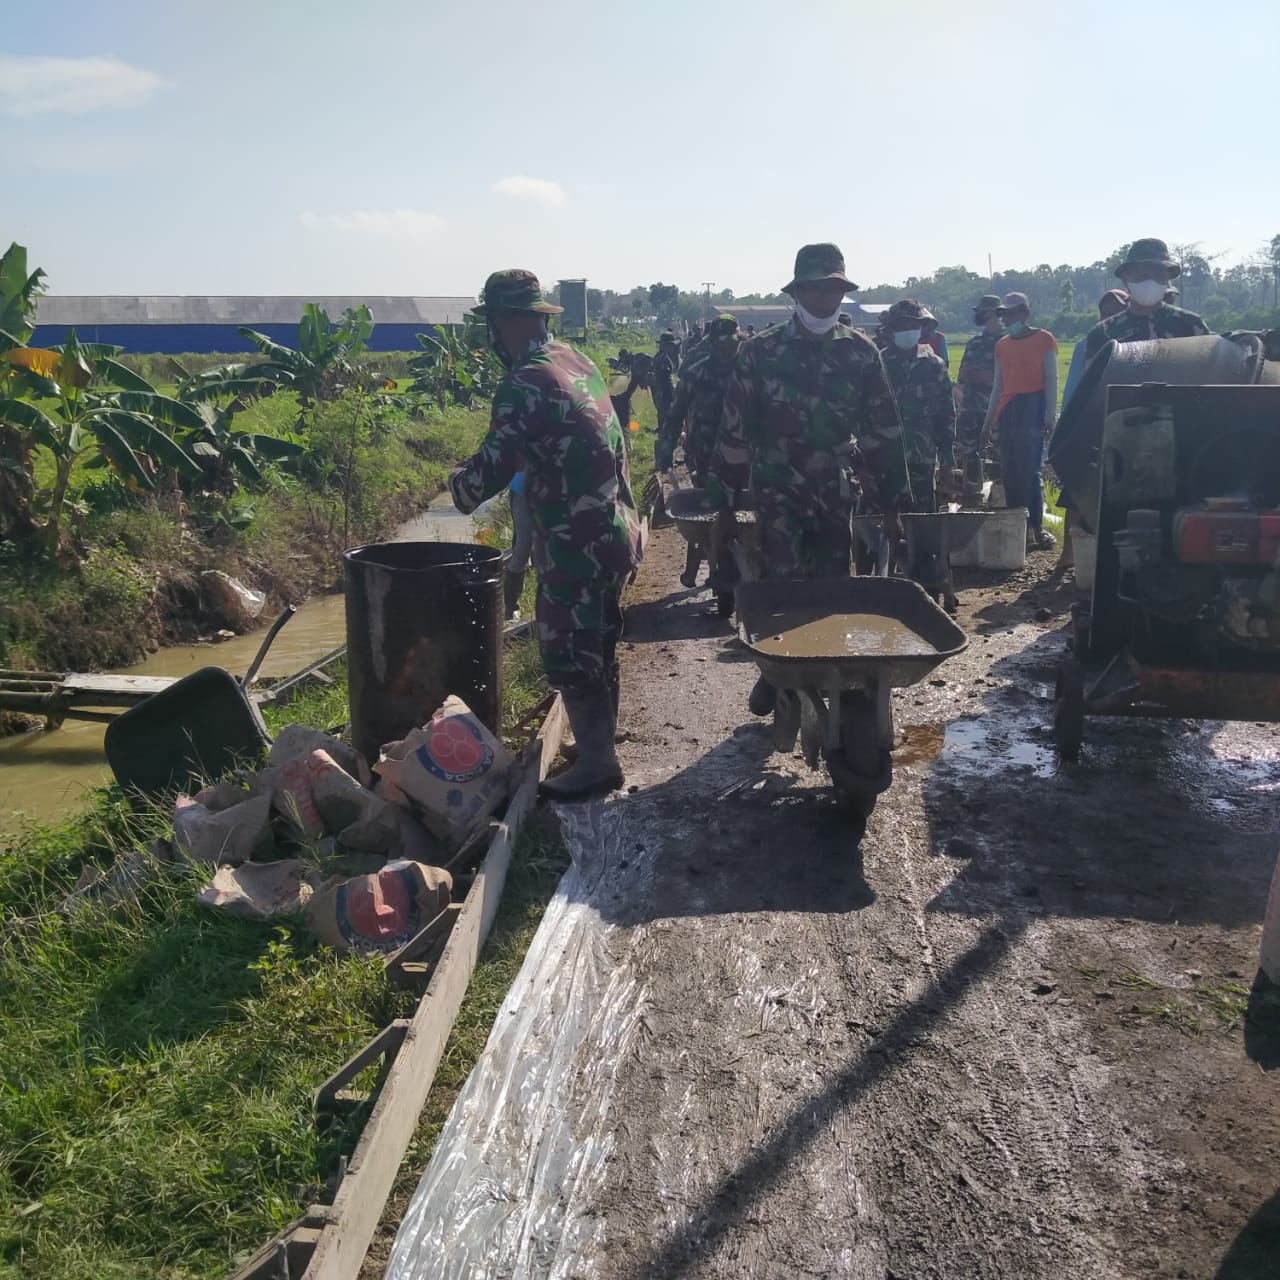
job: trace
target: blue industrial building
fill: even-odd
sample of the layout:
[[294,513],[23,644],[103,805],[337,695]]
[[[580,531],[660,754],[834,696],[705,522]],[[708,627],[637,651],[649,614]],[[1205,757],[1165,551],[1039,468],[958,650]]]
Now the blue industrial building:
[[368,347],[380,351],[414,351],[420,348],[415,335],[437,324],[458,325],[476,304],[474,297],[402,297],[106,296],[48,296],[39,300],[33,346],[53,346],[62,342],[72,328],[82,341],[109,343],[135,354],[234,353],[254,351],[253,344],[237,332],[240,326],[252,328],[285,345],[296,346],[298,323],[308,302],[318,303],[336,323],[346,309],[364,304],[370,307],[376,326]]

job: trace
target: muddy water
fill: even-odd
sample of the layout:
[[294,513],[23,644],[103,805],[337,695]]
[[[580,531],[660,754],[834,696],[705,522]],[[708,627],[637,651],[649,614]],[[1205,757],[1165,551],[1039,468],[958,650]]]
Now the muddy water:
[[[54,732],[37,731],[0,740],[0,840],[33,822],[52,823],[65,819],[79,806],[84,790],[110,779],[102,748],[104,725],[69,719]],[[326,595],[309,599],[278,635],[260,672],[263,679],[290,674],[345,642],[345,609],[342,595]],[[258,631],[215,645],[195,645],[166,648],[135,665],[117,670],[122,674],[178,677],[212,664],[242,675],[254,657],[264,636]],[[474,533],[473,519],[456,511],[447,492],[438,496],[422,513],[396,530],[394,541],[471,541]]]
[[796,658],[850,656],[883,657],[933,654],[936,650],[900,620],[882,615],[863,613],[840,613],[793,625],[783,616],[776,633],[752,638],[752,644],[761,652],[775,656]]

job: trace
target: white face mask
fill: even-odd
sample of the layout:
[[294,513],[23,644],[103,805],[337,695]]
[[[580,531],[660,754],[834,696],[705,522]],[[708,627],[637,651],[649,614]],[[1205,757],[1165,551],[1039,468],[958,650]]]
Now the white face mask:
[[839,316],[839,305],[829,317],[817,317],[796,300],[795,311],[797,316],[806,329],[816,334],[824,334],[831,331],[837,325]]
[[1138,306],[1151,307],[1161,302],[1168,286],[1162,282],[1151,280],[1145,280],[1128,284],[1127,287],[1130,297]]
[[922,332],[921,328],[905,331],[895,331],[893,335],[894,344],[900,349],[905,350],[914,349],[920,343]]

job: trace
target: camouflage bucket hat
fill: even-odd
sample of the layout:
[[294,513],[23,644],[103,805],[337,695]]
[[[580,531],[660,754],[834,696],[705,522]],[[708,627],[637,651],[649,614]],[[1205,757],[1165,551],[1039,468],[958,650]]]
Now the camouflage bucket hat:
[[1115,274],[1123,278],[1124,274],[1129,268],[1140,265],[1157,265],[1167,269],[1172,277],[1179,275],[1182,269],[1171,257],[1166,242],[1156,238],[1143,238],[1133,242],[1124,261],[1116,269]]
[[934,318],[918,299],[904,299],[895,302],[889,307],[884,317],[886,324],[902,320],[923,321]]
[[998,295],[990,294],[982,296],[974,306],[974,310],[979,311],[996,311],[1002,304],[1002,300]]
[[545,301],[538,278],[530,271],[522,269],[505,269],[491,274],[485,282],[481,303],[473,309],[472,314],[482,317],[494,312],[521,312],[551,315],[562,314],[563,308]]
[[790,295],[796,284],[838,279],[846,285],[846,292],[855,291],[860,287],[846,276],[844,256],[834,243],[821,243],[803,246],[796,255],[793,279],[781,291]]

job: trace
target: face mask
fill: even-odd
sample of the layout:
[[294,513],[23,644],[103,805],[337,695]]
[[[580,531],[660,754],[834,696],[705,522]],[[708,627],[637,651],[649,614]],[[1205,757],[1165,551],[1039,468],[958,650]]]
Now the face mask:
[[922,330],[918,329],[904,331],[894,331],[893,338],[895,345],[902,350],[910,350],[918,346],[921,339]]
[[1132,283],[1128,285],[1128,291],[1131,299],[1138,305],[1144,307],[1151,307],[1160,303],[1168,286],[1158,281],[1146,280]]
[[1016,322],[1003,324],[1004,333],[1008,336],[1017,336],[1025,326],[1021,320]]
[[816,317],[797,301],[795,304],[796,315],[805,328],[816,334],[825,334],[834,329],[838,322],[839,307],[828,317]]
[[513,363],[511,356],[498,334],[490,318],[486,322],[488,344],[504,367],[510,369]]

